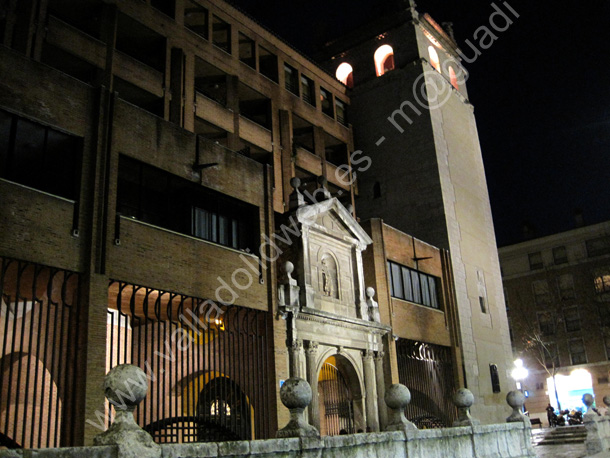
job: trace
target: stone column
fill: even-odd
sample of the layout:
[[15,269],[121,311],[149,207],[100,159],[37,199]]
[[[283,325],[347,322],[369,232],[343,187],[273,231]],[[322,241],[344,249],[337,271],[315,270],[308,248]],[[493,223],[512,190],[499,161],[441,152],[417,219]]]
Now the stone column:
[[383,401],[385,397],[385,380],[383,367],[384,351],[378,351],[374,358],[375,364],[375,372],[377,392],[379,421],[381,430],[387,426],[387,407],[385,402]]
[[316,429],[320,430],[319,404],[318,391],[317,355],[318,349],[318,343],[313,341],[309,341],[306,351],[307,380],[311,387],[312,393],[312,399],[308,409],[309,417],[309,421]]
[[303,342],[297,339],[292,342],[290,349],[290,371],[291,377],[303,378],[306,374],[302,373],[303,359]]
[[364,378],[366,395],[365,402],[365,408],[367,420],[367,425],[371,430],[373,432],[379,432],[379,426],[378,409],[377,390],[375,372],[375,368],[373,360],[373,351],[369,350],[365,350],[363,353]]

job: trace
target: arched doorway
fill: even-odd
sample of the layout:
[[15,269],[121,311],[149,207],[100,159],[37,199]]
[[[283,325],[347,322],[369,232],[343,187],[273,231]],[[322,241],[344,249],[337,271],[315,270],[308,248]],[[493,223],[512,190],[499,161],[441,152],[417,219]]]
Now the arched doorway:
[[246,396],[235,382],[226,377],[215,377],[201,390],[197,407],[198,425],[197,442],[212,442],[242,440],[252,440],[252,414],[250,404]]
[[[352,434],[357,432],[357,424],[355,418],[355,411],[359,408],[353,404],[359,397],[360,390],[354,387],[359,386],[356,373],[351,363],[344,357],[340,355],[333,355],[326,359],[322,365],[318,378],[318,388],[320,419],[320,434],[330,436],[344,434]],[[357,380],[352,380],[355,376]]]

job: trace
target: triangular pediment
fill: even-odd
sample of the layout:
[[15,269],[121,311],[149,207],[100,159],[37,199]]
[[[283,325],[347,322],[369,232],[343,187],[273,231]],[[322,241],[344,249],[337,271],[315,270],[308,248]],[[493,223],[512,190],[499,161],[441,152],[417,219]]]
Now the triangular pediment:
[[334,198],[318,203],[301,207],[297,210],[296,217],[301,224],[312,227],[321,232],[343,239],[352,239],[363,249],[373,242],[368,235],[351,214],[335,197]]

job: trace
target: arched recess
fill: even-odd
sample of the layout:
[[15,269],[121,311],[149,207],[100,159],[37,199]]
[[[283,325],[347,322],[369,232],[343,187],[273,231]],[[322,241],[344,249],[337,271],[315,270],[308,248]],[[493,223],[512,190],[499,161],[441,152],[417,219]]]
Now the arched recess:
[[236,382],[225,376],[218,376],[209,381],[200,392],[197,407],[198,426],[197,437],[198,442],[241,440],[250,440],[254,439],[253,429],[254,413],[248,398]]
[[393,48],[389,45],[386,44],[379,47],[375,52],[374,57],[376,72],[377,76],[381,76],[395,68]]
[[434,46],[430,45],[428,48],[428,51],[430,59],[430,64],[439,72],[441,72],[440,62],[438,54]]
[[340,299],[339,266],[338,262],[334,254],[327,250],[319,252],[319,269],[320,273],[319,277],[320,291],[323,296],[332,297],[330,298]]
[[336,78],[349,88],[353,88],[353,69],[351,65],[346,62],[342,62],[338,67],[336,71]]
[[60,446],[63,407],[58,388],[50,372],[38,358],[26,353],[11,353],[3,357],[0,361],[0,434],[4,442],[8,442],[15,446],[26,448],[56,447]]
[[364,423],[362,416],[362,387],[359,375],[351,361],[344,354],[334,354],[321,360],[318,376],[318,398],[320,417],[320,431],[322,435],[351,434],[363,429]]

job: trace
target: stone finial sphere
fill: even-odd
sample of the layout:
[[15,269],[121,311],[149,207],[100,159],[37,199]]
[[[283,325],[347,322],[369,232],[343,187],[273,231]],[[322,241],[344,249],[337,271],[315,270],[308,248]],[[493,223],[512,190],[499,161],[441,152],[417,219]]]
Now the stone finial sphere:
[[511,391],[507,394],[506,399],[506,400],[508,404],[511,408],[520,407],[525,403],[525,396],[523,392],[519,390],[514,390],[516,391]]
[[367,287],[366,290],[366,294],[368,298],[372,299],[374,297],[375,293],[375,289],[372,287]]
[[592,406],[594,401],[594,400],[593,396],[589,393],[587,393],[583,395],[582,400],[583,402],[588,408]]
[[474,402],[474,397],[471,391],[465,388],[460,388],[462,389],[457,390],[453,397],[454,404],[458,407],[471,407]]
[[301,186],[301,182],[300,178],[296,177],[292,177],[290,181],[290,185],[295,189],[297,189]]
[[606,406],[610,407],[610,396],[608,395],[607,395],[603,397],[603,401]]
[[103,384],[105,397],[114,405],[117,410],[133,410],[145,397],[148,390],[147,377],[144,371],[138,367],[130,364],[122,364],[116,366],[109,371],[106,376]]
[[308,382],[302,378],[292,377],[285,381],[280,390],[280,397],[282,402],[288,409],[299,408],[306,408],[310,403],[312,399],[312,391]]
[[294,270],[294,265],[292,262],[288,261],[285,264],[285,272],[289,275],[291,275]]
[[411,399],[411,394],[409,389],[405,386],[401,384],[393,384],[388,389],[385,394],[385,401],[388,407],[392,409],[402,409],[410,403]]

